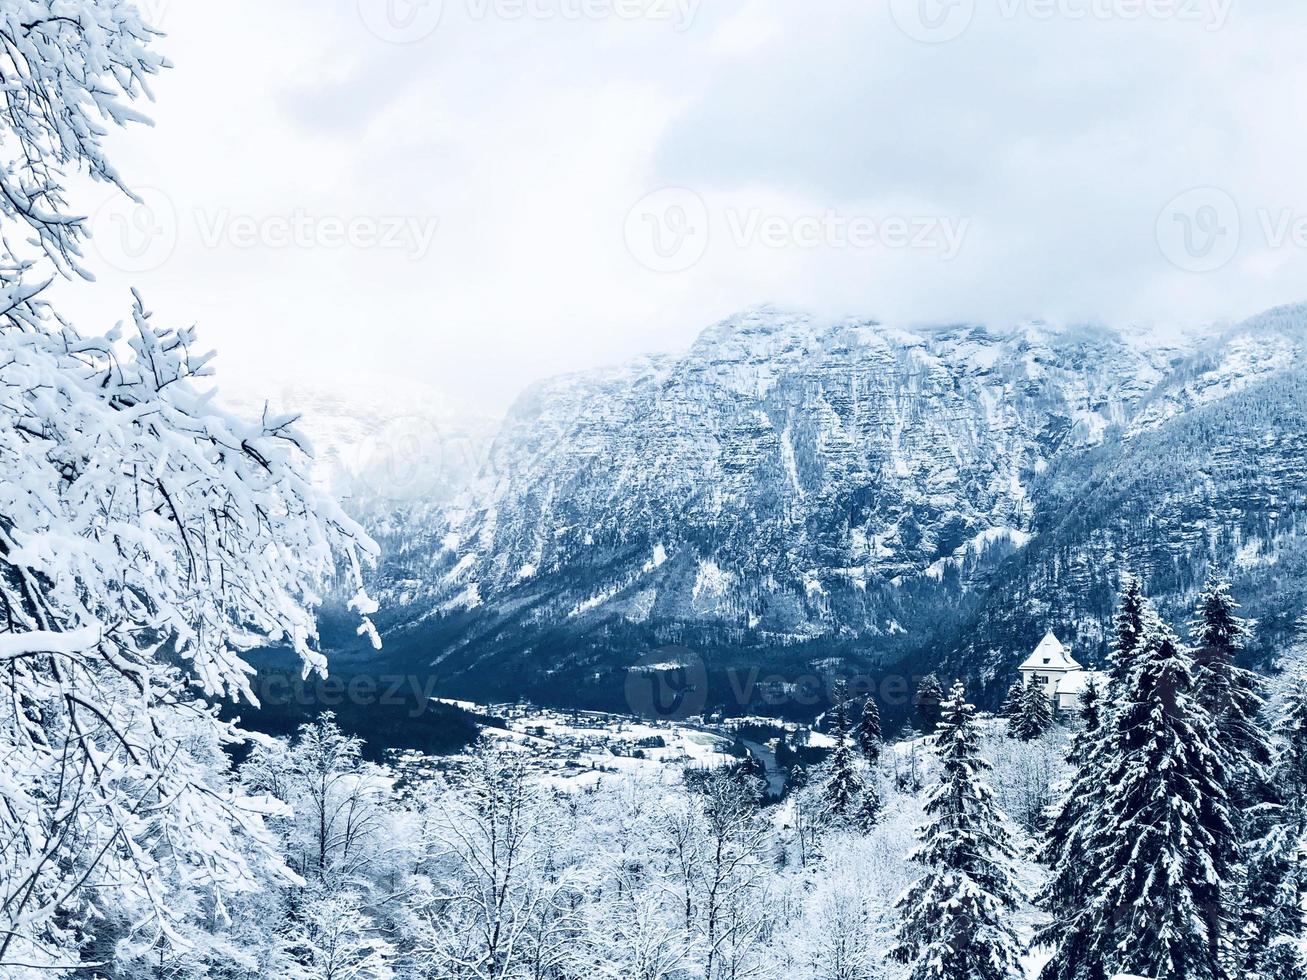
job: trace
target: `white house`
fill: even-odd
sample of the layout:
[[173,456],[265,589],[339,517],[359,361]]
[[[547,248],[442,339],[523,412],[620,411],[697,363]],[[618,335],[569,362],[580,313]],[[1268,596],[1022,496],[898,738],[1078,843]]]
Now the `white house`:
[[1076,661],[1054,633],[1050,631],[1032,654],[1019,668],[1025,685],[1036,683],[1042,686],[1058,711],[1073,711],[1079,706],[1080,697],[1093,678],[1102,689],[1103,678],[1095,672],[1086,670]]

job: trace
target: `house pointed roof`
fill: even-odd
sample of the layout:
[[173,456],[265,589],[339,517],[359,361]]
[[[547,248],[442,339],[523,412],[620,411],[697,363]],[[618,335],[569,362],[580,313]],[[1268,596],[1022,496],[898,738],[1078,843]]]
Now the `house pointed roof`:
[[1072,658],[1069,652],[1051,629],[1031,656],[1021,665],[1020,670],[1044,670],[1063,671],[1082,670],[1082,666]]

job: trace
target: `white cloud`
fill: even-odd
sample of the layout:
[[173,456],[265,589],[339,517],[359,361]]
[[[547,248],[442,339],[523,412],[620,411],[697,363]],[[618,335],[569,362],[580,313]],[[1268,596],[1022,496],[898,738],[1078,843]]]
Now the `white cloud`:
[[[177,212],[176,248],[160,267],[130,275],[103,268],[97,287],[65,291],[84,321],[126,308],[126,284],[137,283],[161,316],[199,324],[229,372],[270,362],[294,373],[340,376],[356,368],[418,379],[461,398],[497,407],[538,375],[619,360],[643,350],[681,347],[708,321],[760,302],[910,320],[1057,318],[1177,321],[1235,316],[1307,296],[1307,247],[1267,241],[1259,215],[1307,216],[1300,162],[1307,157],[1307,71],[1301,62],[1307,11],[1285,0],[1225,7],[1228,0],[1178,0],[1172,5],[1105,0],[1004,0],[976,5],[963,33],[949,43],[919,43],[895,26],[904,3],[644,0],[646,6],[596,0],[445,0],[438,25],[410,44],[386,44],[364,25],[355,4],[234,0],[223,4],[164,4],[165,48],[178,67],[157,82],[156,130],[128,132],[119,142],[129,181],[162,190]],[[706,201],[711,238],[703,258],[682,273],[655,273],[637,263],[623,237],[632,205],[664,186],[686,187]],[[1241,236],[1233,260],[1207,275],[1182,271],[1156,243],[1159,214],[1182,190],[1208,186],[1224,189],[1239,207]],[[938,249],[840,244],[794,232],[840,222],[966,222],[961,252],[948,259]],[[320,222],[394,218],[438,221],[430,249],[416,258],[402,249],[335,247]],[[226,234],[205,245],[215,214],[247,219],[258,228],[303,214],[316,221],[312,248],[286,248]],[[771,221],[801,243],[786,248],[732,231],[743,219]]]

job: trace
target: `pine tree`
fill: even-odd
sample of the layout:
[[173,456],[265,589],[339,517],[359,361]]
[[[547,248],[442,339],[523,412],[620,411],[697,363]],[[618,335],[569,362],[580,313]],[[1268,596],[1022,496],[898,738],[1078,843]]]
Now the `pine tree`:
[[1249,975],[1261,980],[1300,980],[1307,975],[1307,962],[1304,962],[1299,943],[1293,939],[1281,938],[1271,944],[1264,955],[1256,964],[1256,972]]
[[915,698],[915,705],[922,724],[923,733],[929,735],[933,734],[941,718],[941,705],[945,696],[943,688],[937,676],[932,673],[923,678],[918,686]]
[[1128,571],[1121,575],[1121,598],[1113,621],[1114,633],[1108,671],[1111,683],[1114,687],[1123,685],[1128,681],[1133,653],[1150,623],[1156,616],[1144,595],[1138,578]]
[[874,768],[880,760],[883,748],[883,735],[880,711],[874,697],[868,697],[861,715],[858,728],[859,747],[870,765]]
[[1072,917],[1083,904],[1092,867],[1087,842],[1093,833],[1097,802],[1101,797],[1102,784],[1100,762],[1103,737],[1103,722],[1097,685],[1091,679],[1082,696],[1079,713],[1081,726],[1072,739],[1066,759],[1073,776],[1060,790],[1060,803],[1041,850],[1040,859],[1052,872],[1038,898],[1039,904],[1053,914],[1053,920],[1037,937],[1038,943],[1054,946],[1063,935],[1062,922]]
[[941,726],[933,740],[940,764],[940,782],[926,802],[927,823],[917,832],[921,842],[910,858],[927,870],[896,904],[903,918],[892,957],[911,966],[910,980],[1016,980],[1024,976],[1020,960],[1021,945],[1009,922],[1020,901],[1013,885],[1012,853],[1003,824],[1003,818],[981,776],[989,767],[979,756],[979,735],[974,723],[974,708],[966,703],[964,688],[959,682],[943,705]]
[[767,774],[766,769],[758,758],[751,752],[746,752],[744,759],[739,766],[739,774],[742,779],[751,779],[765,782]]
[[1042,736],[1052,727],[1053,718],[1051,701],[1042,682],[1032,679],[1023,691],[1018,715],[1010,722],[1010,733],[1023,741],[1032,741]]
[[[1096,680],[1091,675],[1081,696],[1078,713],[1083,732],[1092,735],[1100,730],[1102,718],[1100,701],[1101,697]],[[1070,761],[1078,762],[1077,758],[1073,756]]]
[[858,806],[863,793],[863,786],[856,769],[850,737],[846,686],[840,681],[835,688],[835,715],[831,736],[835,743],[828,765],[828,774],[822,791],[823,807],[826,820],[833,826],[846,829],[855,826]]
[[1231,596],[1229,583],[1212,581],[1207,584],[1198,601],[1192,626],[1196,668],[1195,680],[1198,697],[1216,723],[1221,748],[1229,771],[1234,801],[1241,812],[1266,798],[1268,774],[1272,753],[1269,739],[1257,720],[1264,705],[1260,679],[1253,673],[1238,666],[1237,659],[1252,632],[1250,623],[1234,615],[1238,606]]
[[1286,709],[1279,723],[1280,744],[1269,783],[1275,791],[1277,821],[1264,835],[1245,846],[1248,856],[1244,890],[1241,965],[1246,975],[1263,980],[1286,980],[1307,975],[1299,949],[1307,927],[1301,907],[1307,895],[1307,870],[1298,846],[1307,830],[1307,683],[1298,678],[1289,690]]
[[[1074,737],[1068,758],[1072,773],[1041,851],[1041,859],[1050,869],[1050,876],[1040,896],[1040,905],[1052,913],[1055,919],[1037,938],[1046,945],[1061,945],[1061,954],[1050,961],[1043,975],[1044,980],[1071,980],[1079,977],[1080,961],[1085,952],[1082,934],[1064,925],[1084,917],[1086,902],[1095,881],[1095,868],[1092,858],[1102,834],[1106,741],[1125,685],[1112,679],[1107,690],[1111,698],[1103,705],[1096,684],[1089,684],[1081,704],[1081,731]],[[1156,618],[1135,577],[1126,572],[1122,578],[1123,590],[1114,620],[1113,663],[1130,662],[1145,624]]]
[[1293,818],[1307,825],[1307,678],[1299,677],[1290,690],[1287,707],[1280,724],[1282,746],[1276,766],[1277,777],[1276,782],[1280,787],[1286,808]]
[[1045,979],[1108,976],[1118,971],[1169,980],[1214,980],[1223,976],[1222,956],[1228,943],[1227,887],[1232,875],[1236,841],[1228,806],[1225,770],[1213,721],[1196,696],[1193,660],[1172,631],[1159,622],[1150,622],[1135,649],[1121,701],[1106,732],[1100,768],[1104,792],[1101,818],[1093,822],[1085,853],[1095,864],[1086,878],[1087,894],[1083,910],[1062,924],[1061,944],[1043,973]]
[[1307,874],[1298,847],[1302,826],[1292,821],[1277,826],[1253,847],[1246,874],[1242,947],[1242,966],[1245,975],[1263,980],[1299,980],[1307,974],[1307,967],[1298,951],[1304,934],[1303,902],[1307,895]]
[[855,827],[863,833],[868,833],[879,823],[883,804],[879,791],[874,778],[866,781],[862,784],[861,793],[854,815],[853,823]]
[[1010,688],[998,712],[1000,718],[1015,719],[1020,712],[1022,700],[1025,690],[1024,682],[1018,679]]
[[892,752],[894,785],[902,793],[915,794],[921,790],[922,784],[918,754],[920,735],[909,721],[900,734],[900,745],[908,746],[906,765],[900,765],[904,753],[896,750]]

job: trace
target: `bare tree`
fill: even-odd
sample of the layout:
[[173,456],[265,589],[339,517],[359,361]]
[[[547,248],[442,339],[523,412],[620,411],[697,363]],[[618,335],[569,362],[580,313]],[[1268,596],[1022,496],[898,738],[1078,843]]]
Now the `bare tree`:
[[759,787],[728,772],[718,771],[707,777],[702,792],[703,833],[702,856],[699,865],[699,886],[702,898],[699,920],[705,951],[705,977],[711,980],[740,978],[744,960],[755,944],[762,926],[761,908],[764,885],[764,851],[770,839],[769,828],[758,812]]
[[526,761],[520,754],[483,746],[476,752],[459,787],[436,801],[430,823],[429,858],[434,884],[431,893],[420,896],[416,908],[425,932],[418,938],[419,958],[439,977],[490,980],[544,976],[566,955],[581,925],[574,914],[569,877],[550,861],[549,803],[530,779]]

